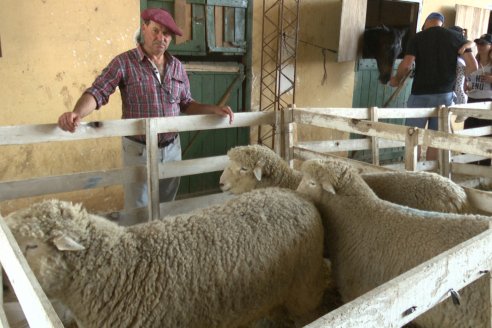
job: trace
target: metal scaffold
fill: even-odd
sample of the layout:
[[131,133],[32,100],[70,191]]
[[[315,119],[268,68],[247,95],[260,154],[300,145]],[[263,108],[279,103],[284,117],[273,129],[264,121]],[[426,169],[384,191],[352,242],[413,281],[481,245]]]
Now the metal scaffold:
[[[300,0],[277,0],[273,1],[263,0],[262,40],[261,66],[260,87],[260,111],[279,111],[295,103],[296,62],[299,24],[299,6]],[[262,128],[261,125],[258,129],[258,143],[267,145],[274,149],[276,148],[275,132],[275,125],[270,129]]]

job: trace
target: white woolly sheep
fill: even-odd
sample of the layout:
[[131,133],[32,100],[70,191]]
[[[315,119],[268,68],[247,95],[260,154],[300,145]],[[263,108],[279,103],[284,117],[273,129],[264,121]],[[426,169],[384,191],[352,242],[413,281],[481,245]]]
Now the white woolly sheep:
[[231,327],[244,326],[271,313],[288,313],[283,326],[297,319],[315,320],[309,314],[317,307],[323,292],[326,272],[323,257],[323,230],[320,216],[314,205],[294,191],[276,188],[269,188],[246,193],[223,204],[172,217],[128,227],[119,226],[99,216],[88,214],[81,206],[61,201],[46,201],[8,215],[5,220],[25,254],[28,262],[48,297],[58,299],[70,309],[82,327]]
[[[433,173],[421,172],[394,172],[365,173],[361,175],[366,182],[380,198],[402,205],[423,210],[454,213],[468,213],[473,211],[473,207],[469,203],[467,196],[463,188],[449,179]],[[223,191],[238,194],[255,189],[274,186],[287,188],[295,190],[301,180],[302,176],[300,172],[289,167],[285,161],[269,148],[258,145],[249,145],[232,148],[227,152],[230,162],[220,177],[220,186]]]
[[[358,173],[349,164],[334,160],[310,160],[303,163],[301,167],[304,176],[297,190],[310,196],[320,211],[327,229],[326,242],[335,280],[343,301],[348,302],[416,266],[488,229],[490,218],[485,216],[423,211],[402,206],[379,199]],[[414,321],[423,327],[490,327],[488,279],[481,279],[461,291],[462,306],[457,307],[448,299]]]

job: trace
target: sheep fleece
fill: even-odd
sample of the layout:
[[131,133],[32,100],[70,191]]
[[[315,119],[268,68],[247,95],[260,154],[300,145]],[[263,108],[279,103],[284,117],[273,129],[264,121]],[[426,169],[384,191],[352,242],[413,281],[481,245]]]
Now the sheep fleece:
[[[484,216],[423,211],[398,205],[379,199],[356,171],[347,164],[333,160],[311,160],[303,163],[302,168],[304,175],[298,190],[310,195],[319,208],[327,227],[326,243],[333,266],[333,273],[343,301],[348,302],[433,257],[479,234],[487,229],[492,218]],[[490,327],[489,280],[482,278],[461,290],[461,306],[455,306],[449,298],[415,320],[419,327],[473,328]]]
[[[45,292],[49,297],[58,298],[71,309],[81,327],[229,327],[244,326],[276,309],[285,309],[294,317],[312,311],[319,302],[322,292],[323,261],[322,257],[323,231],[319,215],[314,205],[290,190],[271,188],[252,191],[222,204],[195,211],[185,215],[170,217],[130,227],[122,227],[95,215],[88,214],[81,206],[56,200],[46,201],[10,214],[6,220]],[[65,233],[87,249],[79,251],[58,251],[49,241]]]

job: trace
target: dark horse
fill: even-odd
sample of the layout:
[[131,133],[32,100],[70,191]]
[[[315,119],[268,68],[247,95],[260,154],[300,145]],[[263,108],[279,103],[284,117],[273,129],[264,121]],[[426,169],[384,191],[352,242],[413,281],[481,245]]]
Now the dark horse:
[[374,58],[376,59],[379,72],[379,79],[381,83],[386,84],[390,79],[394,63],[402,51],[402,39],[407,31],[381,25],[377,27],[369,28],[364,31],[363,40],[363,58]]

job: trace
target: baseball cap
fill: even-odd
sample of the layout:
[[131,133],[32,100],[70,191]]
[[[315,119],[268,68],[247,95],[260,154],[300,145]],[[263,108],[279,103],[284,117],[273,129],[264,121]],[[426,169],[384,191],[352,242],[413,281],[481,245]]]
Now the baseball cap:
[[426,20],[437,19],[441,21],[443,24],[444,22],[444,17],[441,13],[437,12],[433,12],[431,13],[427,16]]
[[475,39],[474,42],[478,44],[480,43],[485,44],[483,43],[492,44],[492,34],[484,34],[479,38]]
[[175,22],[173,18],[170,13],[163,9],[159,8],[149,8],[144,10],[141,14],[141,18],[144,20],[151,20],[157,23],[166,27],[169,31],[178,36],[182,36],[182,32]]

